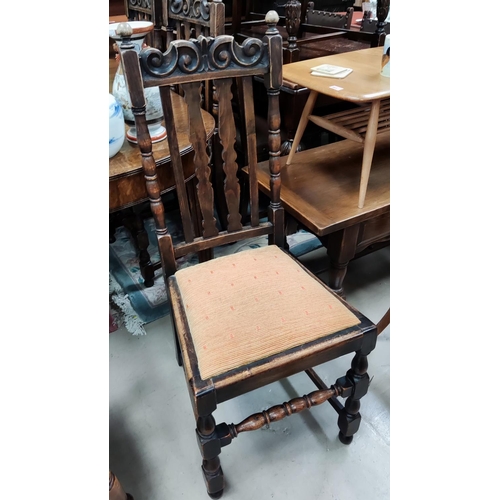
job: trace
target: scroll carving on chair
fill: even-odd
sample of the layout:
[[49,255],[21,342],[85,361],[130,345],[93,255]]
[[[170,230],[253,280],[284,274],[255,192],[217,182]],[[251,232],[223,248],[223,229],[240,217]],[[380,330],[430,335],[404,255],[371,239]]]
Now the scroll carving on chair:
[[[266,15],[267,31],[262,40],[249,38],[241,46],[229,35],[174,41],[165,53],[149,48],[138,54],[126,43],[121,44],[121,53],[135,116],[151,208],[154,215],[164,277],[171,304],[178,360],[183,367],[196,423],[196,435],[202,457],[202,471],[208,494],[213,498],[221,497],[224,489],[224,476],[219,456],[223,447],[228,445],[239,435],[328,401],[338,413],[339,439],[348,445],[360,425],[359,401],[368,391],[367,357],[376,345],[377,329],[374,324],[342,299],[284,250],[284,212],[281,201],[279,92],[282,82],[282,40],[276,27],[278,15],[272,10]],[[145,117],[144,87],[159,86],[165,115],[172,167],[175,177],[185,241],[175,245],[164,221],[164,211],[158,191],[156,167]],[[236,424],[216,423],[213,414],[219,404],[253,390],[292,375],[304,370],[318,390],[255,414]],[[172,118],[172,85],[180,85],[189,111],[190,136],[195,157],[197,186],[196,193],[203,218],[204,233],[196,238],[182,173],[175,122]],[[206,134],[201,117],[200,83],[204,81],[213,81],[218,99],[217,128],[213,140],[220,142],[223,169],[215,174],[223,176],[228,212],[226,229],[215,218],[213,184]],[[257,149],[252,81],[255,76],[263,76],[268,98],[268,161],[270,200],[266,220],[260,219],[257,173]],[[247,175],[250,195],[250,219],[241,219],[235,148],[235,127],[230,88],[235,77],[241,81],[248,157]],[[187,254],[266,234],[270,245],[210,260],[177,271],[176,259]],[[312,367],[349,353],[355,354],[349,371],[328,388]],[[125,24],[120,30],[126,36],[129,30]],[[343,406],[339,398],[348,398]]]

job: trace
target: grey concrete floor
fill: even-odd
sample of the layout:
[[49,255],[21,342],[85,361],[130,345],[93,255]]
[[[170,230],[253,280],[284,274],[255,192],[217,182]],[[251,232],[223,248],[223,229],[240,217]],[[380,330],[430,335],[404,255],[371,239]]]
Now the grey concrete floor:
[[[220,457],[226,482],[223,498],[243,500],[254,499],[380,500],[389,498],[390,412],[390,326],[379,337],[376,349],[369,356],[369,376],[373,377],[369,392],[361,401],[362,424],[352,443],[346,447],[338,440],[337,413],[327,403],[250,433],[244,433],[223,449]],[[134,337],[123,328],[109,335],[109,407],[109,468],[117,475],[125,490],[133,495],[135,500],[208,499],[200,469],[201,459],[194,431],[195,423],[182,369],[176,363],[173,336],[169,318],[163,318],[146,326],[147,336]],[[391,250],[387,247],[350,263],[344,284],[348,301],[376,323],[389,307],[389,259]],[[214,415],[217,422],[237,423],[251,414],[317,389],[305,374],[301,373],[249,393],[219,406]],[[352,354],[319,366],[315,369],[329,385],[346,372],[350,365]],[[324,280],[327,263],[325,251],[320,249],[300,259]]]

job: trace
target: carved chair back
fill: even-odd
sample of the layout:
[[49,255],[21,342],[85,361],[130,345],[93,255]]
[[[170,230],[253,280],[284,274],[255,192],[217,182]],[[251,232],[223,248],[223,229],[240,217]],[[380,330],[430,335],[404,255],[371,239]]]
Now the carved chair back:
[[[377,29],[378,25],[378,19],[371,19],[366,16],[364,16],[361,21],[360,26],[360,31],[365,32],[371,33],[375,33]],[[383,23],[383,30],[385,34],[390,34],[390,22]]]
[[169,41],[172,33],[172,39],[185,40],[192,38],[196,38],[201,35],[206,36],[216,36],[224,34],[225,12],[225,6],[222,0],[168,0],[168,22]]
[[166,23],[164,19],[163,10],[163,3],[168,0],[125,0],[126,14],[128,20],[135,21],[143,20],[152,22],[154,26],[153,32],[148,35],[145,40],[146,44],[163,50],[166,46],[166,33],[163,29]]
[[[210,36],[215,37],[224,34],[225,14],[225,6],[222,0],[168,0],[168,8],[167,47],[174,39],[181,40],[188,40],[202,35],[206,37]],[[212,103],[213,89],[209,82],[203,82],[203,108],[209,112],[212,108]],[[182,90],[176,85],[176,91],[182,95]]]
[[347,7],[346,13],[342,14],[323,10],[314,10],[314,2],[309,2],[305,18],[305,23],[310,25],[323,26],[334,28],[346,29],[350,29],[354,10],[353,7]]
[[[176,272],[176,259],[189,253],[203,251],[217,246],[260,235],[269,235],[269,243],[284,246],[284,216],[280,201],[280,130],[279,91],[282,80],[282,39],[276,27],[277,16],[269,15],[269,29],[263,39],[246,39],[242,45],[237,44],[232,36],[224,35],[186,40],[174,40],[164,53],[154,48],[144,48],[139,55],[126,38],[129,26],[122,26],[121,56],[134,113],[150,205],[154,216],[163,271],[166,278]],[[152,145],[146,121],[144,88],[159,87],[163,107],[172,167],[174,174],[185,241],[175,246],[165,224],[164,209],[159,192],[155,160],[152,151]],[[214,204],[215,198],[211,180],[210,154],[201,113],[200,83],[205,81],[213,81],[218,102],[216,134],[213,141],[221,144],[224,179],[224,194],[228,209],[227,230],[221,230],[215,216]],[[271,200],[267,222],[259,222],[256,136],[252,81],[255,75],[263,75],[268,96],[269,158]],[[197,185],[196,194],[203,221],[203,236],[195,237],[192,208],[187,196],[172,107],[171,94],[173,84],[182,88],[189,118],[189,132],[193,150]],[[250,221],[243,225],[240,210],[240,187],[238,183],[235,144],[236,130],[231,101],[232,97],[231,86],[234,77],[240,79],[243,93],[244,113],[248,159],[248,172],[250,199]]]

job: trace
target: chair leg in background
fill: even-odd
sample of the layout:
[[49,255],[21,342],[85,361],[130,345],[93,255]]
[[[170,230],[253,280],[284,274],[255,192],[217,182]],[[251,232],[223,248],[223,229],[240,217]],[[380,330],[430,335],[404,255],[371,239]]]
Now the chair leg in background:
[[144,222],[140,214],[133,214],[125,219],[124,219],[123,224],[130,233],[136,246],[139,256],[139,264],[141,272],[141,276],[143,277],[145,287],[151,287],[154,283],[154,267],[151,261],[150,255],[148,251],[149,239],[147,232],[144,226]]
[[216,499],[221,497],[223,493],[224,483],[223,472],[220,463],[219,455],[221,451],[221,442],[216,432],[215,418],[211,415],[206,416],[199,416],[197,420],[197,435],[199,440],[200,448],[202,455],[202,470],[207,488],[207,492],[210,497]]

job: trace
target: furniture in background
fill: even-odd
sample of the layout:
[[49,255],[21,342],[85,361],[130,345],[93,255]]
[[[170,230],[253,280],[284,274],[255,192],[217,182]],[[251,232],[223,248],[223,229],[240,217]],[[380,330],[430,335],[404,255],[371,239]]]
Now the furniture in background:
[[306,11],[305,22],[307,24],[321,26],[327,26],[344,29],[350,29],[351,27],[354,9],[352,7],[348,7],[345,13],[339,13],[315,9],[315,2],[309,2],[308,7]]
[[[310,87],[311,91],[307,104],[304,108],[294,143],[298,144],[309,120],[347,139],[297,153],[292,149],[290,155],[282,159],[282,202],[289,217],[299,226],[303,227],[318,237],[326,249],[330,260],[329,283],[333,290],[343,296],[343,282],[349,262],[353,259],[389,243],[390,233],[389,145],[390,115],[388,99],[390,94],[390,80],[380,75],[382,51],[380,47],[285,65],[283,71],[284,77]],[[323,117],[312,115],[316,95],[326,93],[333,97],[356,103],[352,109]],[[341,80],[310,76],[310,68],[323,62],[354,69],[350,75]],[[259,188],[269,196],[267,170],[262,164],[259,168]]]
[[[309,121],[346,139],[363,144],[363,157],[361,167],[358,207],[363,208],[370,172],[373,153],[378,133],[390,129],[390,79],[380,74],[383,51],[383,47],[362,50],[317,58],[286,65],[284,69],[284,78],[310,89],[310,93],[301,117],[286,164],[292,163],[296,149],[296,145],[299,144],[305,129]],[[326,116],[319,116],[312,113],[319,94],[354,103],[358,107]],[[342,79],[336,79],[311,75],[311,68],[326,64],[353,69],[352,73]]]
[[[196,38],[200,35],[209,36],[216,36],[224,33],[225,11],[222,0],[204,0],[196,2],[193,0],[188,1],[170,0],[168,6],[169,31],[175,30],[176,34],[176,39],[183,39]],[[171,41],[169,36],[169,42]]]
[[[115,156],[109,159],[109,190],[110,238],[113,242],[114,227],[122,223],[131,234],[139,254],[139,262],[142,276],[146,286],[153,286],[155,270],[161,267],[161,262],[152,262],[148,251],[149,239],[145,229],[141,212],[142,205],[148,201],[148,197],[141,160],[141,153],[138,146],[125,141],[119,153]],[[181,96],[173,94],[173,111],[177,126],[179,141],[179,152],[182,158],[183,168],[183,178],[191,195],[190,200],[194,201],[194,184],[190,181],[194,180],[194,152],[190,142],[187,109]],[[164,140],[154,144],[153,149],[156,159],[159,190],[159,194],[163,195],[175,190],[175,182],[170,163],[171,157],[168,142]],[[214,132],[215,122],[212,116],[204,110],[202,114],[207,136],[210,138]],[[109,68],[110,90],[118,62],[114,60],[110,60]],[[197,228],[202,222],[198,220]]]
[[166,46],[166,31],[162,28],[166,25],[166,21],[163,10],[163,6],[164,0],[124,0],[126,9],[125,14],[130,21],[150,21],[153,23],[154,27],[153,31],[146,36],[145,43],[148,45],[162,49]]
[[287,19],[288,45],[285,49],[285,62],[294,62],[323,55],[340,53],[383,45],[385,38],[385,19],[388,11],[385,7],[385,3],[389,4],[389,0],[381,0],[380,7],[377,3],[379,17],[374,30],[370,32],[362,32],[357,25],[352,23],[354,15],[352,8],[348,8],[346,12],[340,13],[333,13],[326,11],[318,10],[314,2],[309,2],[304,18],[298,16],[302,9],[301,3],[297,0],[287,0]]
[[119,16],[126,15],[126,10],[124,2],[124,0],[109,0],[109,17],[112,18]]
[[[149,238],[144,227],[143,217],[152,215],[142,206],[148,200],[138,147],[125,142],[118,155],[110,160],[109,201],[110,215],[110,242],[114,241],[114,230],[117,225],[123,224],[131,235],[138,252],[141,272],[146,288],[153,285],[155,271],[161,267],[161,262],[151,262],[149,250]],[[152,3],[141,0],[127,0],[129,20],[156,20],[154,35],[154,46],[163,51],[172,40],[196,37],[201,34],[215,36],[224,32],[224,6],[221,0],[193,2],[170,1],[164,5],[156,0]],[[163,141],[153,146],[158,159],[161,192],[162,196],[175,190],[172,173],[168,167],[170,159],[167,142]],[[193,202],[197,199],[193,195],[193,152],[188,138],[185,134],[180,141],[189,195],[189,200]],[[175,114],[179,122],[179,130],[186,131],[188,118],[181,97],[174,97]],[[203,97],[203,107],[209,112],[213,111],[212,89],[209,82],[205,82]],[[210,137],[213,133],[215,121],[204,112],[204,117]],[[110,60],[110,90],[117,64]],[[201,261],[208,259],[210,255],[201,251],[199,255]],[[201,218],[196,221],[197,235],[201,230]],[[224,188],[218,185],[218,192]],[[223,168],[218,163],[215,168]],[[219,212],[225,210],[221,205]]]
[[[383,45],[385,38],[383,30],[383,21],[387,15],[389,0],[380,0],[378,6],[381,32],[369,33],[361,32],[358,26],[347,29],[329,25],[339,18],[331,18],[328,12],[319,10],[317,1],[313,4],[296,0],[287,0],[283,7],[285,16],[280,21],[284,25],[278,27],[284,39],[283,60],[285,64],[301,60],[332,54],[349,52]],[[283,127],[281,154],[285,155],[290,152],[300,116],[309,95],[309,89],[284,78],[280,96],[282,113]],[[241,29],[235,35],[240,43],[248,36],[262,37],[266,28],[259,19],[241,23]],[[322,134],[320,129],[317,133],[305,136],[302,143],[298,144],[299,151],[305,147],[313,147],[332,140],[331,134]],[[318,99],[316,105],[324,114],[338,110],[344,110],[345,106],[339,101],[323,96]],[[256,87],[256,96],[257,106],[262,101],[265,109],[265,93],[260,79],[260,90]],[[305,23],[308,12],[317,11],[313,18],[319,23],[323,18],[324,26]],[[268,152],[264,145],[259,149],[261,158]],[[346,16],[346,21],[341,18],[343,23],[348,22],[349,13],[345,11],[339,15]],[[259,146],[263,142],[259,133]],[[258,116],[263,114],[259,111]]]
[[[281,172],[281,200],[287,215],[296,226],[302,227],[318,237],[327,251],[329,259],[329,286],[339,295],[344,296],[343,283],[350,261],[389,244],[390,232],[390,132],[383,132],[378,138],[372,162],[370,185],[363,208],[359,209],[357,205],[359,194],[359,168],[363,155],[363,145],[354,141],[344,140],[296,153],[294,161],[290,165],[286,165],[287,156],[280,158]],[[269,197],[269,175],[265,163],[259,163],[258,173],[259,189]]]
[[[361,32],[376,33],[378,26],[378,19],[374,19],[368,18],[366,15],[362,17],[359,28]],[[390,22],[386,22],[384,25],[384,30],[385,34],[390,34]]]
[[[251,39],[242,47],[229,35],[185,41],[173,41],[165,55],[152,48],[136,53],[131,44],[122,43],[121,53],[141,140],[140,145],[147,184],[171,306],[179,359],[183,366],[196,422],[196,435],[202,456],[202,470],[209,495],[216,499],[223,494],[224,479],[219,457],[222,449],[244,432],[255,430],[291,415],[328,401],[338,413],[339,437],[342,443],[349,444],[360,425],[360,400],[368,391],[367,357],[376,345],[377,327],[339,297],[284,250],[284,213],[280,196],[280,129],[279,95],[282,71],[282,40],[276,27],[278,15],[270,11],[266,17],[269,29],[263,39]],[[185,241],[175,246],[164,222],[164,211],[158,192],[156,161],[144,114],[144,87],[159,86],[164,106],[172,169],[175,175]],[[250,416],[238,424],[216,423],[213,414],[220,403],[304,370],[319,390]],[[200,82],[213,79],[219,104],[217,134],[223,148],[225,192],[229,213],[227,230],[219,230],[214,215],[214,199],[200,103]],[[203,217],[203,235],[196,238],[182,172],[182,162],[177,150],[177,123],[173,116],[171,85],[182,85],[190,119],[190,135],[195,154],[197,193]],[[263,75],[268,97],[269,158],[267,162],[270,201],[267,221],[259,221],[256,141],[252,78],[256,75]],[[249,164],[250,220],[244,224],[239,209],[240,188],[238,184],[235,142],[236,128],[229,89],[233,78],[240,78],[242,82]],[[176,271],[176,258],[193,252],[261,235],[269,235],[270,246],[237,253]],[[349,353],[354,354],[351,368],[329,388],[314,371],[314,366]],[[132,30],[124,26],[121,33],[125,37]],[[188,54],[191,62],[188,70],[184,64]],[[348,398],[343,405],[337,397]]]

